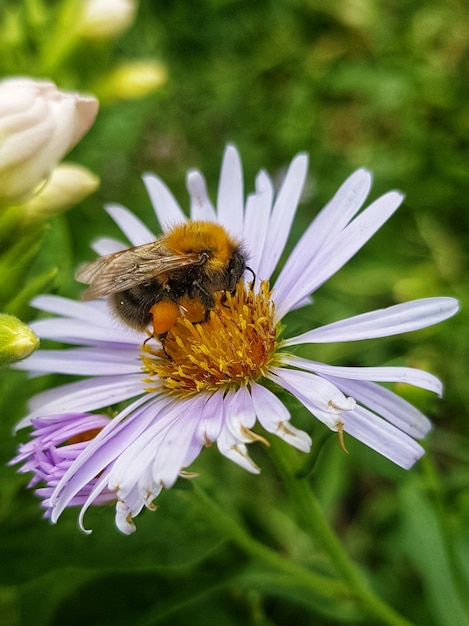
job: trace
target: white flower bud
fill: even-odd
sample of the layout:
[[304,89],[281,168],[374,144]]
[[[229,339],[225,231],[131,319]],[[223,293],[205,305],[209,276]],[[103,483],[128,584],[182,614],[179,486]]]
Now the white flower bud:
[[95,119],[98,109],[98,101],[93,97],[59,90],[53,82],[41,81],[18,77],[0,81],[0,206],[17,204],[27,200],[37,187],[45,181],[54,167],[75,145],[89,129]]
[[53,170],[46,184],[27,202],[21,207],[25,220],[45,220],[58,214],[81,202],[84,198],[95,191],[99,185],[100,179],[89,170],[81,165],[70,163],[62,163]]
[[134,19],[137,7],[137,3],[133,0],[86,0],[82,6],[82,16],[79,24],[78,31],[80,35],[88,39],[97,40],[105,40],[117,37],[128,28]]

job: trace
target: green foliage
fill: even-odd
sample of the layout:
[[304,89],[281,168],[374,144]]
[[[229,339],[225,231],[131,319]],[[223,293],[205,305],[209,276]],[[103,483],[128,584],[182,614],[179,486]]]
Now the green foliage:
[[[196,3],[142,1],[134,25],[116,41],[66,46],[67,33],[62,24],[75,3],[28,0],[21,9],[13,0],[4,3],[0,72],[49,77],[65,88],[93,90],[113,64],[142,57],[165,62],[170,78],[162,90],[137,101],[106,100],[89,135],[73,150],[72,158],[93,169],[102,178],[101,190],[66,215],[17,236],[15,217],[4,213],[0,257],[2,309],[31,318],[32,312],[26,305],[31,296],[47,288],[72,297],[80,292],[72,277],[77,264],[92,257],[88,244],[97,236],[118,234],[101,207],[109,201],[128,205],[155,230],[153,213],[139,176],[152,170],[168,183],[183,206],[188,206],[184,183],[187,167],[203,169],[212,193],[216,190],[221,154],[227,140],[240,148],[249,191],[255,173],[261,166],[280,177],[283,168],[297,151],[310,152],[310,177],[290,246],[354,167],[366,166],[375,173],[373,197],[395,186],[407,193],[405,205],[356,257],[315,295],[314,305],[289,316],[292,331],[409,299],[446,293],[461,298],[462,312],[444,325],[406,336],[353,345],[319,346],[306,356],[333,363],[364,365],[405,363],[431,370],[445,381],[446,394],[442,402],[421,393],[407,396],[430,415],[437,427],[427,440],[427,459],[407,474],[357,443],[347,441],[348,457],[341,452],[334,437],[326,440],[310,469],[304,455],[293,453],[299,481],[307,481],[347,551],[380,597],[413,624],[436,626],[468,625],[469,546],[468,365],[469,328],[466,250],[469,246],[469,74],[469,10],[462,0],[400,2],[296,0],[201,0]],[[192,624],[253,625],[375,623],[350,596],[330,599],[308,592],[293,574],[285,574],[240,546],[201,505],[196,491],[178,486],[158,498],[159,511],[141,515],[135,535],[123,538],[113,527],[112,508],[90,511],[88,523],[95,533],[84,537],[76,528],[75,511],[68,511],[56,527],[40,518],[39,504],[12,467],[0,473],[0,615],[5,626],[77,624]],[[252,453],[263,470],[260,477],[248,475],[212,450],[206,450],[192,467],[202,475],[196,480],[249,535],[289,562],[337,582],[322,545],[307,523],[309,510],[276,472],[271,451],[258,446]],[[0,454],[3,465],[13,456],[18,439],[11,436],[12,425],[24,414],[27,397],[52,381],[27,379],[19,372],[1,372]],[[293,423],[313,433],[313,447],[325,432],[291,401]]]

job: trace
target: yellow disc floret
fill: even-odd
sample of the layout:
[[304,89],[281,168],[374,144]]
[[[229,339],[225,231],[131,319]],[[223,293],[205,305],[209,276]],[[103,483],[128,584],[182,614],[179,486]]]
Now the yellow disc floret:
[[164,350],[154,347],[151,342],[146,342],[142,348],[143,369],[148,375],[144,382],[153,383],[157,389],[162,385],[167,390],[185,395],[205,391],[214,391],[222,386],[241,385],[264,376],[276,352],[277,346],[277,330],[273,321],[274,308],[268,283],[262,282],[259,290],[255,291],[240,281],[235,294],[221,294],[206,321],[194,324],[188,316],[180,316],[164,339]]

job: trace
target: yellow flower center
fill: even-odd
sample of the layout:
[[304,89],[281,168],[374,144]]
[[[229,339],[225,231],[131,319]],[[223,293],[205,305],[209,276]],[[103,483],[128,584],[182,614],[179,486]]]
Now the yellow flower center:
[[277,330],[273,321],[274,307],[268,282],[263,281],[258,292],[240,282],[234,295],[228,293],[220,296],[206,322],[194,323],[186,316],[180,316],[164,340],[164,352],[160,347],[156,348],[147,341],[142,347],[143,370],[150,376],[144,382],[152,383],[159,382],[155,386],[160,390],[162,382],[166,390],[187,395],[203,391],[213,391],[227,385],[241,385],[264,376],[277,350]]

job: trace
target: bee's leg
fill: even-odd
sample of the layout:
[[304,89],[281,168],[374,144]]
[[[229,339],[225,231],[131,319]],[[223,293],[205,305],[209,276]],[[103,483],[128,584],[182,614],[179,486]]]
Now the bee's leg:
[[249,267],[247,265],[245,269],[251,273],[253,278],[251,282],[250,283],[250,289],[253,290],[256,278],[256,276],[255,272]]
[[153,333],[151,334],[144,340],[143,345],[144,345],[149,341],[155,337],[155,336]]
[[167,335],[168,330],[166,332],[158,334],[158,338],[161,344],[163,352],[167,359],[172,361],[173,359],[166,349],[165,342]]
[[193,325],[205,323],[209,320],[211,310],[213,309],[209,308],[205,308],[204,312],[204,316],[203,319],[194,321],[192,323]]
[[195,295],[200,301],[204,309],[204,315],[203,319],[192,323],[196,324],[201,323],[206,323],[209,319],[211,310],[215,307],[215,300],[212,294],[202,287],[199,282],[193,282],[196,287],[197,291]]

